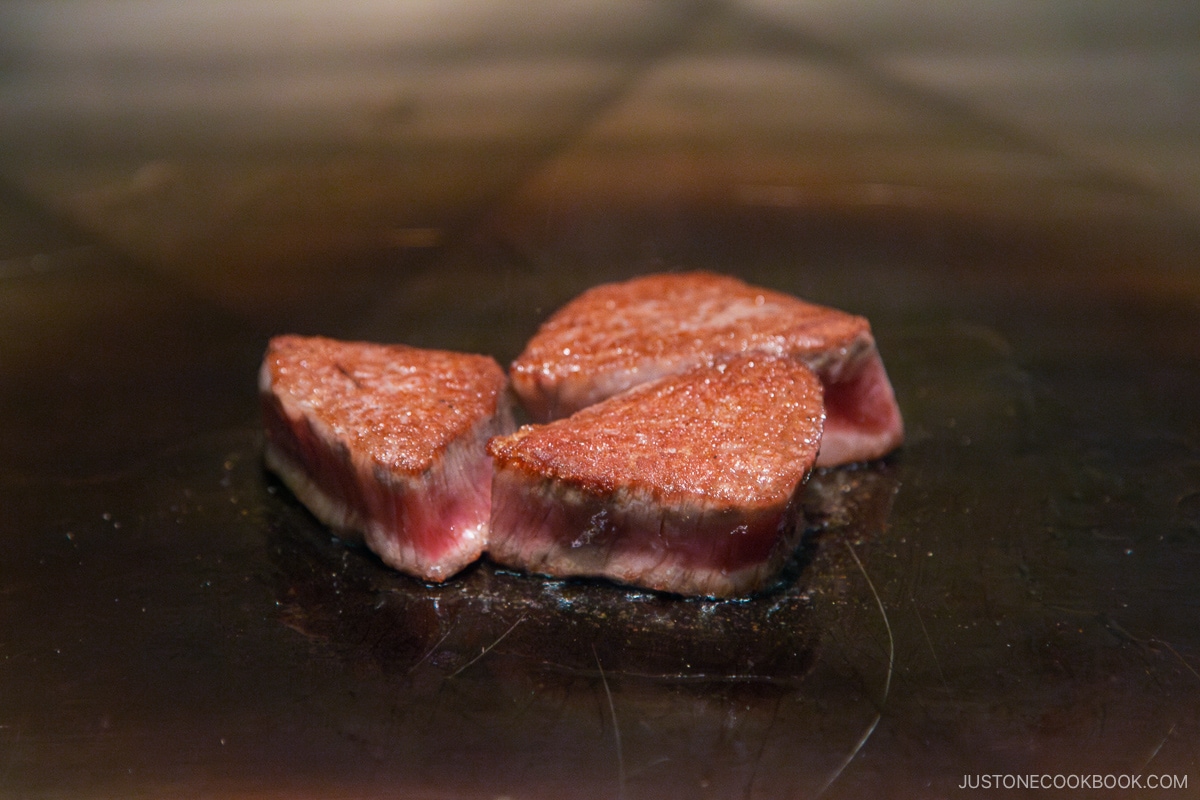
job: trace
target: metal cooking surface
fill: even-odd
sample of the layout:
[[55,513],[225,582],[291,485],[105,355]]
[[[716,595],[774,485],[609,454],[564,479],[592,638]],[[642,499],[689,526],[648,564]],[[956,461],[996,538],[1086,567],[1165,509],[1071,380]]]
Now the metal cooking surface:
[[[44,344],[26,343],[20,379],[5,386],[3,677],[4,785],[17,795],[195,791],[333,794],[404,789],[436,796],[554,796],[566,791],[587,796],[810,796],[835,777],[830,796],[899,783],[913,794],[983,771],[1137,771],[1153,757],[1156,768],[1187,773],[1197,739],[1195,588],[1200,484],[1193,413],[1200,387],[1194,368],[1195,316],[1172,297],[1130,298],[1124,286],[981,288],[955,308],[915,298],[876,327],[911,431],[908,446],[886,463],[818,475],[810,487],[813,529],[779,590],[741,603],[700,602],[502,573],[484,564],[442,587],[427,587],[383,568],[368,552],[336,542],[262,468],[253,381],[263,335],[158,287],[91,265],[21,278],[19,287],[47,304],[34,320],[51,329]],[[117,280],[133,307],[69,337],[55,326],[56,310],[104,287]],[[457,344],[494,328],[479,310],[433,310],[452,318],[427,330],[427,341]],[[824,297],[868,312],[866,293]],[[512,317],[529,324],[537,310],[512,307]],[[510,354],[520,341],[509,337],[490,351]],[[488,292],[488,286],[465,284],[465,297]]]
[[[1186,183],[1141,184],[1102,159],[1089,160],[960,103],[914,59],[881,69],[870,38],[736,4],[644,12],[637,37],[555,16],[543,21],[553,47],[518,37],[531,12],[494,15],[491,44],[440,21],[463,40],[310,67],[330,81],[323,94],[268,40],[264,60],[225,53],[238,68],[210,71],[208,51],[149,55],[172,67],[104,107],[76,103],[77,72],[101,64],[115,87],[125,63],[91,51],[51,68],[16,47],[2,91],[29,116],[0,115],[7,151],[0,207],[0,795],[18,797],[936,797],[957,795],[965,774],[1146,774],[1186,776],[1195,795],[1200,739],[1200,230]],[[262,466],[255,374],[269,335],[289,331],[478,351],[508,362],[552,309],[597,282],[677,267],[713,269],[870,317],[907,423],[908,443],[885,462],[818,473],[807,488],[808,534],[777,588],[741,602],[713,602],[632,591],[598,581],[551,581],[477,565],[444,586],[428,586],[384,568],[371,553],[333,538]],[[53,44],[54,26],[28,3],[18,20]],[[302,84],[291,107],[264,89],[282,74]],[[168,102],[173,84],[209,86],[208,100]]]

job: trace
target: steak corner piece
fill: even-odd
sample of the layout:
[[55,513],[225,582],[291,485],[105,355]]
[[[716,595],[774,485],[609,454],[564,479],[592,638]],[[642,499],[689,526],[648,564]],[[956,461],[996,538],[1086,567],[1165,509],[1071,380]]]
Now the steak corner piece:
[[541,327],[509,370],[515,390],[535,421],[558,419],[638,384],[737,355],[758,354],[802,360],[819,375],[825,390],[826,424],[818,465],[831,466],[880,458],[900,445],[905,434],[899,408],[866,319],[707,272],[652,275],[590,289],[552,315]]
[[271,340],[260,371],[260,387],[266,435],[265,462],[317,518],[342,534],[357,535],[388,565],[428,581],[442,582],[478,558],[485,547],[490,506],[492,467],[485,449],[487,439],[514,429],[504,372],[494,360],[481,356],[392,345],[345,342],[318,337],[280,336]]
[[813,372],[791,359],[741,358],[642,385],[550,424],[524,426],[513,435],[495,438],[487,445],[495,466],[488,556],[501,565],[554,576],[600,576],[626,584],[687,595],[726,597],[749,593],[771,584],[793,551],[803,530],[798,493],[814,463],[822,433],[822,387]]

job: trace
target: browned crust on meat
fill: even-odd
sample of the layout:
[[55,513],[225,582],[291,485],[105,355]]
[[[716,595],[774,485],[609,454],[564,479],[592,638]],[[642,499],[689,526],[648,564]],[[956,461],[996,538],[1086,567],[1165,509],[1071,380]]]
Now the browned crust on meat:
[[638,383],[733,355],[754,353],[802,358],[818,371],[873,347],[868,320],[727,277],[705,272],[653,275],[591,288],[556,312],[542,326],[510,368],[514,386],[535,417],[544,420],[560,417]]
[[271,338],[260,376],[260,390],[274,394],[289,412],[309,415],[339,441],[346,442],[352,450],[367,457],[388,472],[415,475],[428,470],[449,444],[470,431],[481,419],[495,415],[507,381],[502,369],[493,359],[477,355],[390,345],[340,341],[321,337],[283,336]]
[[513,435],[489,441],[488,450],[500,466],[556,480],[590,493],[609,494],[622,487],[643,486],[658,502],[673,503],[699,499],[709,508],[785,504],[811,468],[819,448],[823,419],[821,383],[807,367],[791,360],[759,357],[738,359],[646,384],[578,412],[570,418],[541,426],[525,426]]

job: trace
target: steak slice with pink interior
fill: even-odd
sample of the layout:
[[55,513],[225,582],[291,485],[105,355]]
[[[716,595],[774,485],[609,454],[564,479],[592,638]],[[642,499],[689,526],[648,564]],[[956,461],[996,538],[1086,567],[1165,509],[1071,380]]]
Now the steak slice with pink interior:
[[807,367],[794,359],[739,358],[639,386],[553,423],[527,426],[487,444],[495,465],[488,556],[502,565],[555,576],[603,576],[625,584],[688,595],[726,597],[752,592],[771,584],[793,551],[802,532],[798,492],[813,465],[821,439],[823,417],[821,383]]
[[549,317],[510,368],[513,386],[532,416],[542,422],[563,417],[640,383],[738,355],[758,354],[799,359],[816,371],[825,387],[826,425],[818,465],[830,466],[878,458],[898,447],[903,439],[903,422],[867,319],[708,272],[653,275],[590,289]]
[[494,360],[481,356],[392,345],[345,342],[318,337],[282,336],[271,339],[259,374],[266,435],[265,462],[317,518],[341,533],[358,535],[388,565],[428,581],[443,581],[479,557],[486,543],[493,467],[484,447],[489,438],[514,430],[504,372]]

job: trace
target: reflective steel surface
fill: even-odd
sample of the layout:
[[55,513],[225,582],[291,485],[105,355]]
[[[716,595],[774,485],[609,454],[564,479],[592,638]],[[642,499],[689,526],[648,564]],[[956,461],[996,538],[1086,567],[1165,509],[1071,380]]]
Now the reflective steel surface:
[[[1200,793],[1200,117],[1197,14],[1183,4],[1001,4],[960,18],[942,4],[606,3],[323,6],[318,5],[17,2],[0,11],[0,797],[952,797],[977,774],[1168,775],[1188,780],[1172,797]],[[254,375],[269,335],[291,331],[478,351],[508,362],[546,315],[587,286],[651,270],[716,269],[870,317],[910,432],[905,448],[884,462],[816,474],[807,489],[808,533],[778,588],[741,602],[702,601],[508,573],[483,562],[444,586],[421,585],[328,534],[263,467]]]

